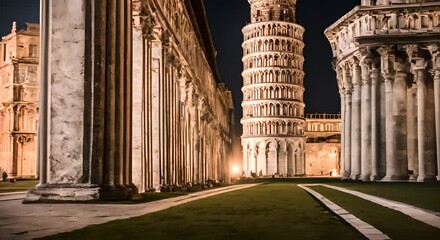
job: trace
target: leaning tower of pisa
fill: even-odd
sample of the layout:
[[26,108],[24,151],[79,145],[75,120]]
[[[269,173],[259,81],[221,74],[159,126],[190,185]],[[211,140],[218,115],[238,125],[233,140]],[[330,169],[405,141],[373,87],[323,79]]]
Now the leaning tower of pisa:
[[242,74],[243,78],[243,100],[242,104],[243,110],[243,117],[241,121],[243,128],[242,142],[243,152],[243,170],[249,177],[253,172],[258,176],[264,176],[279,175],[284,177],[305,174],[304,147],[305,142],[304,133],[304,111],[305,105],[303,99],[304,90],[303,83],[304,74],[303,67],[304,60],[303,53],[304,44],[303,39],[304,28],[295,23],[296,0],[248,0],[251,6],[251,22],[243,28],[244,40],[242,45],[244,70]]

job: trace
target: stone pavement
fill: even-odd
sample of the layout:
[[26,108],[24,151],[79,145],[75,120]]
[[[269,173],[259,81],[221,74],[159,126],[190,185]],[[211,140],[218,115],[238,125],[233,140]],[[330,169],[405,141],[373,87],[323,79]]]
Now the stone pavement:
[[0,196],[0,240],[13,240],[30,239],[47,236],[83,228],[89,225],[99,224],[118,219],[125,219],[155,212],[200,199],[224,193],[252,187],[257,184],[247,184],[245,185],[236,185],[193,193],[187,195],[141,204],[132,204],[128,205],[122,204],[22,204],[21,199],[25,197],[22,193],[20,200],[7,200],[6,198],[11,196]]
[[380,197],[374,196],[360,192],[330,185],[324,184],[320,184],[321,185],[333,189],[346,193],[353,195],[366,200],[380,205],[400,212],[410,217],[427,224],[440,229],[440,213],[438,213],[399,202],[382,198]]
[[307,187],[308,186],[316,186],[322,184],[307,184],[303,185],[297,185],[306,191],[327,207],[331,211],[353,227],[362,234],[368,239],[373,240],[387,240],[392,239],[373,226],[363,221],[355,216],[351,214],[347,211],[323,196],[317,192]]
[[28,192],[11,192],[9,193],[0,193],[0,202],[5,201],[15,200],[19,200],[25,198],[27,193]]

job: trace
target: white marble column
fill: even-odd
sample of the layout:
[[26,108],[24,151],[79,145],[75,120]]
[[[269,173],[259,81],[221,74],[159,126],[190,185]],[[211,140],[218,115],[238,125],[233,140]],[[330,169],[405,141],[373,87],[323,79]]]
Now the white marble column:
[[151,88],[152,92],[151,101],[151,121],[152,129],[150,129],[152,137],[151,149],[152,149],[151,169],[150,170],[152,177],[152,188],[157,191],[161,190],[160,189],[161,183],[161,162],[162,156],[161,147],[162,149],[161,140],[161,128],[163,124],[160,117],[160,106],[161,96],[160,91],[161,87],[161,83],[163,80],[162,68],[163,62],[162,45],[161,41],[154,39],[156,40],[151,41],[151,53],[152,57],[151,70]]
[[340,88],[341,106],[341,148],[340,171],[343,179],[347,179],[349,177],[346,172],[345,169],[345,103],[346,96],[345,94],[345,90],[343,87],[341,90]]
[[248,158],[250,153],[249,152],[250,150],[246,147],[248,147],[248,143],[243,143],[242,141],[242,172],[244,172],[247,178],[249,175],[249,168],[248,164],[249,160]]
[[440,181],[440,47],[438,43],[436,43],[428,46],[428,48],[431,54],[432,58],[433,67],[434,75],[434,95],[435,115],[436,140],[436,147],[437,169],[437,180]]
[[266,160],[267,162],[266,155],[266,143],[263,141],[259,143],[258,148],[257,163],[257,167],[256,172],[257,170],[257,176],[259,176],[261,172],[262,176],[266,175]]
[[383,77],[385,81],[385,108],[386,130],[385,136],[386,138],[386,175],[384,178],[385,181],[395,180],[396,173],[396,169],[398,164],[396,158],[396,148],[395,129],[393,113],[393,105],[394,101],[393,96],[393,89],[395,73],[393,64],[394,54],[391,49],[385,47],[378,50],[381,55],[381,68]]
[[370,180],[375,181],[379,180],[384,176],[380,176],[379,171],[381,163],[380,140],[381,142],[380,135],[381,123],[380,119],[381,113],[380,108],[381,110],[380,97],[380,70],[373,64],[370,72],[371,84],[371,173]]
[[418,135],[418,166],[419,172],[418,176],[417,181],[421,182],[425,181],[426,177],[425,160],[426,162],[425,155],[425,125],[424,127],[425,121],[425,115],[426,99],[425,101],[426,93],[426,82],[425,84],[426,79],[425,66],[422,65],[414,68],[415,76],[417,84],[417,105],[418,109],[417,113],[418,119],[417,117]]
[[393,180],[408,180],[408,171],[407,148],[407,81],[406,83],[407,75],[406,70],[402,59],[397,59],[394,63],[395,68],[397,72],[395,78],[393,88],[393,115],[394,121],[393,125],[395,129],[394,132],[394,137],[396,144],[396,162],[395,175]]
[[428,61],[418,55],[420,50],[413,46],[411,50],[408,50],[409,54],[411,57],[412,66],[417,84],[417,88],[418,126],[418,164],[419,172],[417,181],[421,182],[428,181],[432,181],[436,179],[435,175],[436,169],[434,160],[435,152],[434,154],[435,145],[434,134],[435,130],[434,123],[429,115],[429,111],[427,109],[431,108],[429,96],[431,96],[427,87],[427,67]]
[[344,148],[345,146],[344,153],[345,151],[344,171],[348,179],[351,176],[352,170],[351,162],[352,158],[351,153],[351,141],[352,119],[352,81],[350,73],[348,66],[343,67],[343,73],[345,89],[345,104],[344,139]]
[[371,150],[372,142],[371,143],[372,135],[372,115],[371,88],[371,83],[370,70],[371,58],[364,58],[361,64],[362,68],[362,95],[361,128],[361,179],[364,181],[369,181],[371,176],[372,170],[372,148]]
[[[135,0],[133,3],[133,79],[133,126],[132,167],[132,180],[140,192],[145,192],[147,187],[145,169],[146,162],[145,145],[146,144],[145,137],[145,101],[144,70],[148,68],[147,63],[143,61],[147,59],[146,53],[148,50],[147,41],[149,40],[144,39],[144,33],[142,29],[142,19],[146,16],[141,16],[142,9],[141,0]],[[148,29],[153,26],[147,26]]]
[[361,173],[361,119],[361,87],[362,83],[361,74],[361,69],[359,64],[359,60],[354,56],[351,63],[352,65],[353,73],[352,82],[353,86],[352,107],[352,117],[351,140],[351,159],[352,157],[351,166],[351,174],[350,178],[354,180],[360,179]]
[[[418,174],[418,138],[417,115],[417,82],[412,82],[409,87],[407,93],[407,150],[408,166],[408,170],[412,171],[412,174],[410,174],[410,180],[417,180]],[[413,80],[416,81],[416,79]]]
[[131,0],[114,2],[109,0],[93,1],[77,0],[79,1],[59,0],[60,1],[41,1],[41,35],[42,49],[40,98],[40,139],[39,143],[40,183],[35,189],[30,190],[24,202],[66,202],[104,200],[117,200],[130,198],[132,193],[131,181],[131,61],[125,61],[131,58]]

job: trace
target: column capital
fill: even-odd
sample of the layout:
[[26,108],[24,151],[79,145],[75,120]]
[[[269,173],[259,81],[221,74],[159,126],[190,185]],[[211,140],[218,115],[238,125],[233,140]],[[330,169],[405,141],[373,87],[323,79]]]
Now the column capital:
[[427,69],[428,63],[426,56],[426,51],[421,49],[419,45],[415,44],[411,45],[407,45],[405,46],[408,57],[411,64],[411,70],[412,72],[419,71],[423,71]]
[[367,56],[363,58],[360,63],[361,67],[361,71],[362,81],[363,84],[370,84],[371,82],[371,73],[373,66],[372,58],[371,58],[368,56]]
[[362,84],[362,75],[361,77],[362,71],[360,63],[360,57],[358,56],[354,56],[349,60],[352,68],[352,84],[354,85],[355,89],[356,87],[360,87]]
[[395,55],[395,51],[389,46],[383,46],[377,49],[377,51],[381,57],[381,68],[382,74],[386,82],[388,81],[392,81],[393,77],[395,73],[394,65]]
[[344,87],[345,89],[347,94],[351,94],[351,91],[353,87],[352,80],[352,65],[347,61],[341,63],[342,74]]
[[157,19],[156,14],[154,9],[152,9],[146,1],[137,0],[133,0],[132,3],[133,27],[136,29],[142,30],[144,38],[151,40],[154,38],[154,33],[157,26]]
[[[440,75],[440,44],[436,43],[434,43],[429,45],[428,44],[428,49],[431,55],[432,59],[432,65],[433,69],[435,72],[435,76],[436,76]],[[437,79],[439,78],[438,76]]]

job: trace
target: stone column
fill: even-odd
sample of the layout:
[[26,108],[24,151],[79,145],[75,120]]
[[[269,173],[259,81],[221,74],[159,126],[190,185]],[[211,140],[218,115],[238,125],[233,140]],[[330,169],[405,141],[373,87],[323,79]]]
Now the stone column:
[[371,93],[371,84],[370,69],[371,59],[367,58],[364,58],[361,63],[362,69],[362,95],[361,128],[361,179],[364,181],[369,181],[372,171],[372,151],[371,147],[372,143],[371,141],[372,133],[371,129],[372,124]]
[[417,123],[418,129],[418,164],[419,172],[417,181],[421,182],[425,181],[426,177],[425,160],[425,134],[426,136],[424,122],[425,124],[425,112],[426,102],[425,98],[426,94],[426,85],[425,83],[426,79],[425,66],[421,65],[414,69],[417,86],[417,105],[418,109],[417,113],[418,119]]
[[352,119],[352,81],[350,73],[348,66],[343,67],[343,73],[345,89],[345,111],[344,132],[345,130],[344,137],[344,148],[345,146],[344,155],[345,159],[344,164],[344,171],[347,177],[350,177],[352,172],[351,163],[352,156],[351,155],[351,141]]
[[432,106],[429,105],[429,96],[426,82],[427,80],[427,69],[428,61],[423,57],[425,53],[421,51],[417,45],[412,46],[408,46],[407,51],[410,58],[417,85],[417,99],[418,117],[417,121],[418,131],[418,164],[419,172],[417,181],[421,182],[428,181],[432,181],[436,179],[435,175],[436,169],[434,161],[435,140],[434,139],[434,122],[431,122],[428,109]]
[[352,157],[351,166],[351,174],[350,178],[354,180],[360,179],[361,173],[361,87],[362,83],[361,74],[361,69],[359,64],[359,60],[354,56],[351,63],[352,64],[353,74],[352,82],[353,86],[352,118],[351,139],[351,159]]
[[151,100],[151,123],[152,129],[150,129],[152,138],[151,141],[152,157],[151,170],[150,168],[152,183],[152,188],[157,191],[160,190],[162,174],[161,176],[161,164],[162,154],[161,150],[162,146],[160,140],[161,142],[161,132],[162,122],[160,116],[160,106],[161,96],[160,92],[161,86],[161,82],[163,82],[163,78],[162,67],[163,63],[162,46],[162,42],[156,38],[151,41],[151,54],[152,58],[151,67],[151,93],[152,91]]
[[435,115],[436,140],[436,147],[437,169],[437,180],[440,181],[440,48],[439,44],[435,43],[437,44],[432,44],[428,46],[428,48],[430,52],[432,57],[434,76],[434,95]]
[[385,81],[385,107],[386,129],[385,138],[386,136],[386,175],[384,179],[388,181],[395,180],[396,173],[396,169],[398,164],[396,158],[396,139],[394,138],[395,134],[395,129],[393,113],[393,102],[394,104],[393,94],[394,75],[395,75],[393,64],[393,56],[392,50],[387,47],[385,47],[378,50],[381,55],[381,68],[383,77]]
[[133,94],[133,140],[132,161],[133,165],[132,169],[133,177],[133,182],[137,187],[140,192],[144,192],[147,187],[145,170],[146,164],[146,156],[145,151],[146,147],[145,132],[145,86],[144,71],[145,69],[149,70],[146,61],[147,57],[144,53],[148,52],[147,45],[147,41],[144,37],[143,25],[145,25],[149,31],[154,26],[148,25],[142,20],[147,16],[143,16],[143,10],[140,0],[134,0],[133,3],[133,80],[133,86],[132,90]]
[[341,129],[340,127],[341,133],[341,157],[340,161],[341,161],[340,167],[340,171],[343,179],[346,179],[350,176],[346,175],[345,168],[345,105],[346,105],[345,101],[346,97],[345,93],[345,89],[340,87],[341,105]]
[[130,160],[131,150],[131,0],[119,1],[102,0],[90,1],[81,0],[75,1],[61,0],[59,1],[41,1],[41,35],[42,43],[40,101],[40,139],[39,144],[40,182],[37,188],[30,190],[24,202],[65,202],[103,200],[117,200],[130,198],[132,193]]
[[380,93],[381,92],[380,87],[380,70],[374,66],[373,62],[373,67],[370,73],[372,87],[371,85],[371,173],[370,180],[375,181],[380,180],[382,176],[380,176],[379,171],[381,161],[380,142],[380,135],[381,123],[380,118],[381,114]]
[[433,129],[427,116],[427,109],[428,107],[427,102],[426,73],[426,67],[427,63],[425,59],[421,58],[416,60],[414,64],[414,71],[416,76],[417,82],[417,116],[418,144],[419,175],[418,176],[417,181],[421,182],[428,181],[432,181],[434,177],[433,164],[434,153],[431,144],[432,135],[434,131],[430,132]]
[[242,170],[246,175],[246,177],[249,177],[249,160],[250,150],[247,148],[248,144],[249,143],[242,143],[242,150],[243,158],[242,156],[243,163]]
[[396,164],[395,175],[393,180],[408,180],[408,171],[407,148],[407,81],[406,83],[407,75],[406,70],[403,59],[396,58],[394,61],[394,68],[396,71],[393,88],[393,104],[394,132],[394,137],[396,144]]
[[408,165],[408,169],[412,171],[412,174],[410,174],[410,180],[417,180],[418,174],[418,138],[417,115],[417,82],[412,82],[409,87],[407,94],[407,151]]

